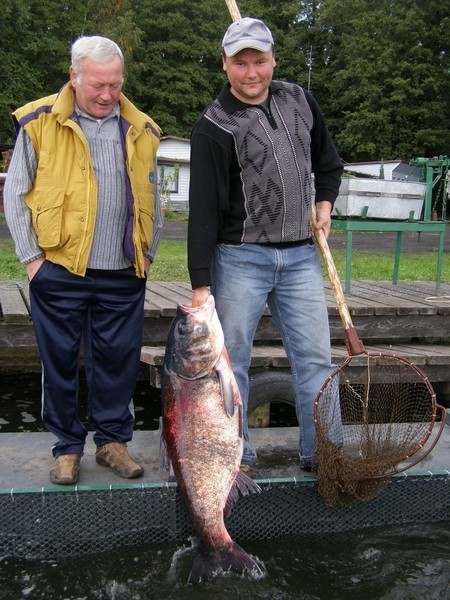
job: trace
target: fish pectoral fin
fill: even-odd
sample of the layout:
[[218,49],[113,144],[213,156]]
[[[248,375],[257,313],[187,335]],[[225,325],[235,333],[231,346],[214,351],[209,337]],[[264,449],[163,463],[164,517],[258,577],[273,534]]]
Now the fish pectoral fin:
[[232,417],[235,412],[235,393],[229,368],[227,367],[222,367],[219,363],[216,367],[216,370],[219,380],[224,409],[227,416]]
[[166,442],[164,435],[163,427],[162,422],[162,418],[161,416],[159,421],[160,439],[160,459],[159,470],[167,482],[174,474],[172,464],[170,459]]
[[261,489],[259,485],[247,475],[243,472],[239,471],[231,488],[226,502],[224,508],[224,517],[227,518],[231,513],[232,509],[240,496],[246,496],[252,493],[260,493]]

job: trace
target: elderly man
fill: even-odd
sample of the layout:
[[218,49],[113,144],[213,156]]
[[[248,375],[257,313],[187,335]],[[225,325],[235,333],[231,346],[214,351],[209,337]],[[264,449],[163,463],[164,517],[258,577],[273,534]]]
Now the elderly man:
[[143,320],[143,306],[147,274],[161,236],[162,218],[156,191],[156,153],[159,142],[159,127],[122,94],[124,63],[122,52],[115,42],[99,35],[77,39],[72,47],[71,79],[58,93],[27,104],[13,112],[18,134],[4,190],[6,219],[20,260],[26,267],[30,285],[31,312],[42,364],[42,417],[44,426],[58,438],[52,449],[55,460],[49,474],[54,484],[76,484],[88,429],[78,415],[78,381],[80,349],[83,341],[86,376],[89,388],[87,420],[94,433],[97,463],[110,467],[119,476],[129,478],[140,477],[144,470],[128,455],[127,444],[132,438],[134,426],[133,395],[138,372]]

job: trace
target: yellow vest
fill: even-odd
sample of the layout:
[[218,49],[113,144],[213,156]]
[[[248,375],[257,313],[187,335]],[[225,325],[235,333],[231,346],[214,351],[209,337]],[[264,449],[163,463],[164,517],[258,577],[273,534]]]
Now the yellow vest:
[[[97,183],[90,156],[89,146],[81,128],[71,117],[74,113],[74,91],[68,83],[59,93],[31,102],[15,111],[14,116],[30,137],[36,152],[38,163],[35,184],[25,200],[32,214],[32,222],[39,244],[48,260],[61,265],[77,275],[85,275],[93,237],[97,207]],[[120,114],[120,125],[125,134],[126,169],[131,186],[133,213],[132,243],[134,247],[136,276],[144,277],[144,251],[148,250],[152,241],[156,177],[155,168],[160,129],[154,121],[135,107],[122,93],[119,100]]]

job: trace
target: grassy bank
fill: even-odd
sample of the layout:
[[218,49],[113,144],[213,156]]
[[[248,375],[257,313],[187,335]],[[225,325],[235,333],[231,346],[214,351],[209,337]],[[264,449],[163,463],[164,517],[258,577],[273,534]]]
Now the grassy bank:
[[[186,244],[182,242],[176,242],[163,240],[159,247],[156,261],[152,267],[150,278],[155,281],[188,281],[188,274],[186,264]],[[352,279],[357,280],[390,280],[392,276],[394,257],[393,253],[358,251],[353,254]],[[410,280],[435,281],[436,253],[423,252],[425,253],[405,253],[401,256],[399,274],[399,280]],[[0,281],[26,279],[25,269],[15,257],[12,240],[0,240]],[[344,280],[345,268],[345,250],[333,251],[333,256],[340,278]],[[445,283],[450,281],[450,260],[444,260],[442,279]]]

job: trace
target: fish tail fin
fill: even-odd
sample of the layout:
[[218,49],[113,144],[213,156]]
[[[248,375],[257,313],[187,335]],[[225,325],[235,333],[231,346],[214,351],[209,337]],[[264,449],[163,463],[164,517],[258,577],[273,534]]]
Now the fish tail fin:
[[240,575],[245,575],[254,580],[260,579],[264,577],[264,571],[255,559],[251,556],[237,544],[233,542],[231,547],[213,554],[206,555],[201,553],[197,553],[191,572],[189,576],[188,583],[193,584],[201,583],[209,581],[215,577],[228,572],[233,572]]

